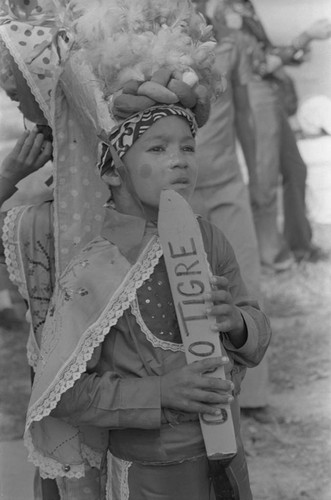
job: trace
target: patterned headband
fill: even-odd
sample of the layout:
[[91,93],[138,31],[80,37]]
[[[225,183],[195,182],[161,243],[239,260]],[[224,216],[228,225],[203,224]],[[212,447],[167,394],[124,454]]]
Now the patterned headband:
[[113,129],[108,137],[107,142],[102,142],[101,147],[100,159],[98,163],[99,170],[102,174],[106,164],[110,168],[114,166],[114,162],[110,150],[109,143],[113,146],[119,158],[122,158],[137,140],[156,122],[162,118],[170,116],[176,116],[184,118],[188,123],[193,137],[195,137],[198,127],[196,121],[192,112],[182,107],[174,105],[157,105],[149,108],[129,118]]

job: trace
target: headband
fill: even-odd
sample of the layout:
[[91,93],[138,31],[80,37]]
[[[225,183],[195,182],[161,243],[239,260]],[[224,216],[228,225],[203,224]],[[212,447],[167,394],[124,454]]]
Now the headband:
[[193,137],[195,137],[197,130],[197,124],[193,114],[188,110],[182,107],[174,105],[161,105],[154,106],[134,115],[123,122],[112,130],[107,138],[104,133],[101,137],[102,138],[100,157],[98,164],[99,171],[103,174],[106,166],[110,168],[114,166],[114,161],[111,149],[113,148],[117,154],[117,156],[121,159],[137,140],[155,123],[162,118],[172,116],[177,116],[185,119],[188,123]]

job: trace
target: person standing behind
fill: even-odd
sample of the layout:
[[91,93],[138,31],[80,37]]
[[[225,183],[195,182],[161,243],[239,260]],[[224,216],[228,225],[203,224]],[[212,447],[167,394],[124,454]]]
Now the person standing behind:
[[[254,297],[260,297],[260,270],[258,254],[258,247],[251,207],[258,204],[257,196],[258,192],[256,170],[255,131],[249,101],[247,87],[249,79],[249,69],[243,37],[240,33],[226,27],[224,15],[224,2],[220,1],[216,3],[208,2],[196,2],[196,8],[209,19],[213,25],[217,42],[215,68],[220,78],[226,78],[226,88],[213,104],[208,121],[197,133],[197,155],[199,170],[196,188],[191,202],[194,209],[220,228],[229,240],[234,249],[245,283]],[[249,190],[245,184],[237,153],[237,137],[242,148],[249,174]]]
[[[226,89],[218,98],[213,106],[207,123],[197,133],[197,155],[199,170],[196,188],[191,201],[192,207],[221,229],[231,243],[241,269],[241,273],[250,293],[261,300],[259,252],[251,206],[258,207],[258,184],[256,170],[255,130],[249,100],[247,85],[250,78],[250,71],[243,34],[226,26],[225,17],[226,1],[207,1],[195,2],[197,10],[207,17],[213,25],[217,43],[215,66],[218,73],[226,78]],[[240,398],[241,409],[255,409],[268,408],[268,360],[266,355],[258,366],[248,370],[242,383]],[[244,155],[249,177],[248,188],[243,179],[237,152],[237,139],[238,138]]]
[[[257,168],[260,190],[260,204],[253,206],[254,217],[259,245],[261,263],[266,268],[276,272],[291,268],[295,260],[299,262],[303,260],[315,262],[326,257],[325,253],[313,243],[311,225],[307,217],[305,198],[307,167],[300,154],[293,131],[290,126],[280,92],[280,84],[286,77],[283,65],[302,63],[311,41],[327,39],[331,36],[331,25],[326,19],[315,22],[289,45],[282,47],[274,47],[268,38],[262,24],[257,15],[253,4],[248,0],[235,0],[228,2],[227,16],[227,25],[242,30],[246,37],[246,48],[251,60],[252,76],[248,88],[252,109],[254,114],[257,137]],[[282,179],[284,222],[283,232],[279,230],[277,220],[277,197],[280,174]]]

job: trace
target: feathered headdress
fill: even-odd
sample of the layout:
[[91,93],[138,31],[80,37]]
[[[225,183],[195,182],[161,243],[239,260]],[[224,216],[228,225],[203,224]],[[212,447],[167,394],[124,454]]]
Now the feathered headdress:
[[[114,119],[123,119],[156,103],[168,104],[177,103],[193,109],[199,126],[206,121],[209,111],[209,101],[212,94],[220,90],[221,85],[212,69],[214,58],[214,41],[211,27],[207,26],[202,16],[196,13],[190,0],[97,0],[92,3],[88,0],[32,0],[28,3],[21,1],[0,0],[1,23],[4,27],[11,20],[11,26],[3,29],[3,40],[8,29],[12,30],[6,47],[2,51],[1,85],[14,96],[15,82],[12,72],[12,62],[7,56],[7,46],[13,47],[13,40],[20,44],[14,59],[20,61],[19,52],[28,63],[33,62],[36,70],[29,72],[20,67],[45,115],[47,111],[39,90],[45,91],[44,101],[48,99],[53,73],[47,70],[44,63],[49,57],[46,53],[56,32],[63,30],[71,35],[74,40],[74,50],[79,53],[79,59],[90,66],[97,86],[109,104],[109,111]],[[34,40],[41,32],[50,34],[49,39]],[[39,85],[34,85],[34,73]],[[24,56],[24,50],[29,50],[28,55]],[[18,23],[13,25],[16,18]]]
[[67,21],[75,33],[76,49],[83,52],[85,60],[89,63],[108,103],[110,111],[116,120],[121,120],[156,103],[169,104],[179,103],[192,109],[200,126],[206,121],[209,109],[208,105],[211,95],[221,88],[213,69],[215,43],[211,27],[207,25],[203,17],[196,12],[190,0],[97,0],[93,4],[88,0],[69,0],[67,7]]
[[109,134],[115,125],[132,115],[156,104],[175,104],[191,109],[199,126],[204,125],[209,113],[210,97],[222,88],[213,70],[215,43],[211,28],[197,12],[190,0],[89,0],[26,0],[0,0],[0,39],[9,51],[4,51],[2,83],[15,90],[17,79],[12,75],[11,64],[13,57],[31,92],[21,92],[24,99],[35,99],[53,130],[55,218],[57,268],[60,272],[67,263],[100,229],[102,216],[99,199],[108,197],[108,191],[93,168],[97,161],[100,130]]

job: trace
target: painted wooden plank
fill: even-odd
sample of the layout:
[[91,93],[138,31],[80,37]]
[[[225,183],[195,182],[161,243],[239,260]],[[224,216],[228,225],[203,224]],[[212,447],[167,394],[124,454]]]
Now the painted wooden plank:
[[[225,354],[218,335],[211,331],[210,326],[216,322],[215,318],[207,315],[205,311],[208,304],[204,299],[204,295],[211,290],[210,279],[211,273],[205,250],[199,225],[189,205],[181,195],[171,190],[166,190],[161,193],[158,226],[160,238],[182,338],[188,363],[211,357],[221,356]],[[235,455],[237,449],[230,405],[223,405],[221,416],[200,415],[200,422],[208,457],[212,459],[228,459]],[[221,367],[209,375],[225,379],[224,367]]]

